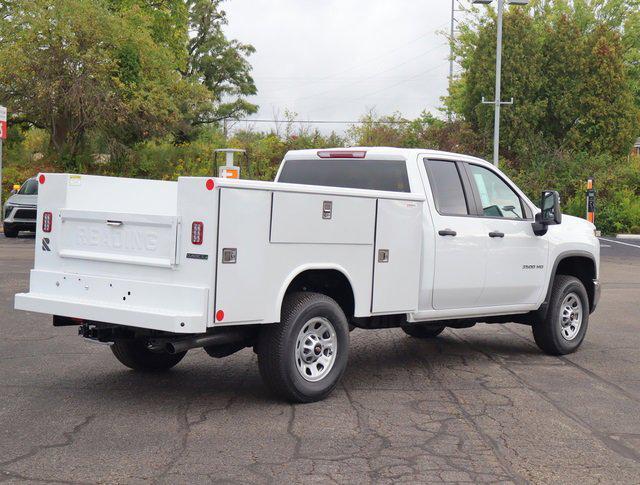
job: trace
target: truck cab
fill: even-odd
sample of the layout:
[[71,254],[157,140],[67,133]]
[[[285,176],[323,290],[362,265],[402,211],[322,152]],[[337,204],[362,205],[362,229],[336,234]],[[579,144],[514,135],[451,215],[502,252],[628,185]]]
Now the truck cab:
[[[339,186],[414,193],[426,199],[422,207],[421,228],[422,242],[419,299],[418,310],[409,315],[409,321],[514,313],[536,309],[544,302],[551,278],[562,260],[571,257],[574,264],[585,269],[582,279],[590,295],[590,305],[595,306],[598,290],[597,275],[599,256],[599,243],[595,235],[595,226],[587,221],[566,215],[545,225],[540,234],[534,215],[542,212],[506,175],[484,160],[459,154],[425,150],[407,150],[384,148],[361,148],[348,151],[358,156],[361,152],[367,155],[361,159],[330,159],[318,164],[313,150],[290,152],[285,158],[275,179],[280,182]],[[336,152],[336,156],[344,156],[345,150]]]
[[201,348],[214,357],[222,357],[249,346],[256,350],[263,379],[276,394],[292,401],[307,402],[324,398],[336,386],[347,364],[350,330],[397,327],[413,338],[434,338],[446,328],[465,328],[480,323],[515,322],[531,326],[536,343],[547,353],[557,355],[575,351],[585,337],[589,316],[598,303],[599,244],[592,223],[561,214],[558,192],[544,191],[537,207],[506,175],[485,161],[465,155],[430,150],[373,147],[291,151],[287,153],[273,182],[182,176],[176,183],[61,174],[41,174],[35,263],[29,293],[16,295],[16,308],[54,314],[54,325],[77,325],[83,337],[110,343],[115,357],[135,370],[168,369],[177,364],[190,349]]

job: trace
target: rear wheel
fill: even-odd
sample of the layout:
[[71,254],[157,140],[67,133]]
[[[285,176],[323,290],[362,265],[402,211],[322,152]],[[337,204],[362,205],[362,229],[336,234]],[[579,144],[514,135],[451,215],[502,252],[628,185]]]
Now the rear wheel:
[[263,380],[274,393],[287,400],[297,402],[310,402],[322,400],[335,388],[343,374],[347,364],[349,341],[349,325],[341,308],[333,299],[318,293],[306,292],[289,294],[283,302],[282,321],[268,326],[261,331],[257,347],[259,367]]
[[110,347],[116,358],[124,365],[132,369],[139,371],[159,372],[167,370],[171,368],[181,361],[186,354],[187,351],[175,354],[170,354],[163,351],[153,351],[148,349],[144,341],[140,340],[118,340]]
[[11,225],[5,224],[3,227],[3,229],[5,237],[11,238],[15,238],[17,237],[19,232],[17,228],[15,228]]
[[589,315],[589,302],[586,290],[581,281],[573,276],[557,275],[554,281],[548,309],[545,316],[535,321],[532,327],[534,339],[541,350],[550,355],[564,355],[575,351],[581,344],[587,331]]
[[401,327],[404,332],[408,335],[415,338],[425,339],[434,338],[438,336],[445,329],[445,325],[429,324],[410,324]]

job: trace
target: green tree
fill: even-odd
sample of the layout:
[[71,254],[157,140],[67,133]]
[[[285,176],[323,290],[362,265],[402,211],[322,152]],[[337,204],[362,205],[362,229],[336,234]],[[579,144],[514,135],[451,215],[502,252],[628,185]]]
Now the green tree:
[[188,66],[184,73],[186,77],[205,85],[212,94],[212,103],[198,113],[190,120],[193,125],[220,121],[226,118],[236,118],[257,112],[258,106],[247,101],[247,97],[256,94],[257,90],[251,74],[251,66],[246,58],[256,51],[253,46],[234,40],[227,39],[222,29],[228,22],[226,14],[221,8],[222,0],[187,0],[189,19]]
[[[51,148],[58,157],[66,162],[66,169],[78,169],[82,154],[90,140],[117,152],[154,137],[180,133],[193,124],[215,121],[220,113],[246,113],[256,109],[242,98],[256,92],[246,58],[253,50],[250,46],[227,40],[221,30],[225,18],[217,0],[198,2],[178,0],[10,0],[0,5],[0,103],[8,105],[14,122],[46,129],[51,135]],[[197,40],[190,36],[190,30],[202,31]]]
[[[503,110],[501,133],[502,155],[512,159],[526,157],[534,150],[581,150],[619,154],[627,153],[638,129],[638,110],[634,100],[633,58],[634,43],[625,29],[626,17],[637,14],[638,7],[635,1],[611,0],[577,0],[573,2],[534,0],[530,10],[519,8],[508,9],[504,16],[503,69],[503,99],[514,98],[515,104]],[[464,26],[455,47],[462,69],[462,75],[454,84],[446,101],[447,106],[461,118],[468,121],[485,139],[487,153],[493,129],[492,106],[481,104],[482,96],[492,100],[495,80],[495,13],[489,9],[489,17],[482,14]]]

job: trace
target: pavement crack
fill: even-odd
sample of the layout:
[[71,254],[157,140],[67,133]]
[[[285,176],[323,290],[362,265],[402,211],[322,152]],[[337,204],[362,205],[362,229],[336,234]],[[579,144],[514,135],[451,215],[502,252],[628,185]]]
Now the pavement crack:
[[[576,363],[565,356],[557,356],[558,359],[566,364],[571,366],[582,372],[591,378],[614,389],[615,391],[636,402],[640,402],[640,398],[630,393],[617,384],[606,379],[594,372]],[[537,349],[537,346],[533,344],[530,340],[504,325],[505,330],[526,342],[532,347]]]
[[618,455],[631,460],[640,464],[640,454],[633,449],[614,439],[609,435],[598,430],[572,411],[565,409],[552,398],[547,392],[528,383],[522,377],[507,366],[497,357],[483,350],[468,340],[455,333],[456,338],[467,344],[471,348],[485,356],[510,374],[528,390],[538,395],[559,412],[566,417],[576,423],[589,432],[607,448]]
[[29,451],[11,459],[6,461],[0,462],[0,467],[4,473],[12,473],[12,472],[4,470],[4,467],[17,463],[23,460],[28,459],[36,455],[40,452],[44,450],[58,448],[63,448],[73,444],[77,435],[95,419],[96,415],[91,415],[84,418],[80,423],[76,425],[69,431],[63,432],[64,442],[42,445],[36,445],[31,447]]
[[[500,451],[500,447],[496,440],[487,434],[477,422],[472,415],[468,412],[463,403],[453,391],[445,386],[434,371],[434,380],[440,387],[449,396],[451,400],[456,406],[462,415],[463,419],[474,429],[487,448],[493,453],[504,472],[513,480],[517,483],[527,483],[527,480],[514,470],[508,458]],[[430,367],[430,363],[422,357],[421,361],[425,366]],[[441,347],[441,343],[437,343],[437,347]],[[455,335],[452,331],[451,335]]]

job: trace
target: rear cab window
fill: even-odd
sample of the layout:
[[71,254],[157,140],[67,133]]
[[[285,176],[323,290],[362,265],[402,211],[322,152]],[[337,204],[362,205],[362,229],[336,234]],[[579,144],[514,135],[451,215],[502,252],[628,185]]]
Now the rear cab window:
[[425,166],[429,179],[434,199],[436,210],[442,215],[468,215],[471,213],[469,203],[466,197],[460,172],[455,161],[428,160],[424,160]]
[[277,182],[322,186],[376,190],[398,192],[410,192],[410,188],[406,165],[406,161],[392,160],[362,160],[340,159],[330,159],[326,160],[285,160]]

